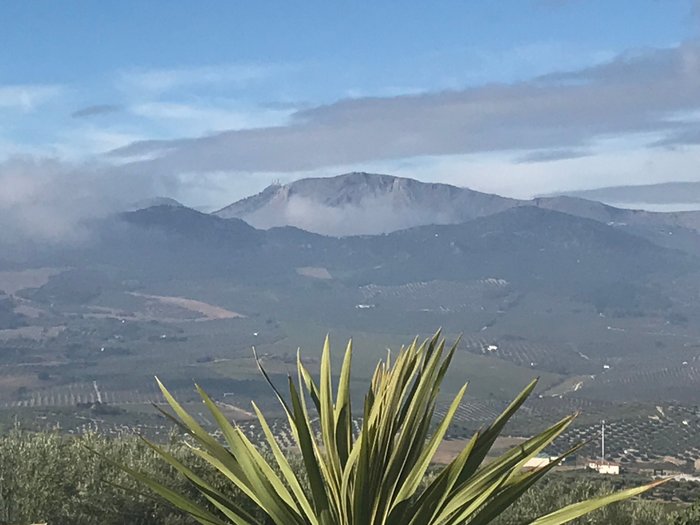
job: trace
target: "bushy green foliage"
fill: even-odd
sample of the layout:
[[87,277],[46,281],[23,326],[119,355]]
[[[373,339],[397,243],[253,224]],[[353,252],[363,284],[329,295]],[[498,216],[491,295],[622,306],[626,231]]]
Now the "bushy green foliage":
[[[121,525],[126,523],[136,525],[175,525],[192,523],[181,514],[159,500],[142,496],[135,492],[139,488],[128,475],[113,466],[110,461],[126,461],[197,499],[197,494],[136,437],[110,440],[94,435],[73,438],[54,433],[30,433],[16,430],[0,438],[0,523],[25,524],[46,521],[52,525]],[[168,448],[173,454],[194,467],[197,462],[181,444],[173,444]],[[224,486],[231,498],[240,497],[236,491]]]
[[[159,501],[117,488],[113,484],[138,489],[132,479],[87,448],[88,447],[113,460],[124,460],[180,492],[188,492],[196,500],[197,494],[150,449],[140,439],[127,437],[108,440],[95,435],[71,437],[53,433],[30,433],[16,430],[0,438],[0,523],[16,525],[47,521],[51,525],[190,525],[193,521]],[[533,517],[556,509],[583,498],[611,493],[612,487],[608,482],[556,476],[545,480],[525,493],[515,505],[495,521],[493,525],[520,525]],[[700,521],[700,505],[671,511],[665,503],[634,500],[610,506],[581,520],[580,524],[601,525],[697,525]],[[165,447],[175,456],[188,463],[222,491],[230,490],[215,476],[208,476],[202,464],[192,457],[178,439]],[[245,505],[245,500],[239,492],[233,490],[229,495]],[[292,460],[295,470],[300,470],[300,465]]]
[[[495,521],[493,525],[520,525],[531,521],[538,516],[574,502],[597,497],[613,492],[617,487],[607,480],[566,477],[557,476],[552,479],[546,479],[523,495],[518,504],[512,507]],[[621,502],[601,508],[587,516],[571,522],[576,525],[689,525],[700,521],[690,521],[700,516],[697,512],[700,508],[687,508],[673,511],[668,503],[650,500],[635,500]]]

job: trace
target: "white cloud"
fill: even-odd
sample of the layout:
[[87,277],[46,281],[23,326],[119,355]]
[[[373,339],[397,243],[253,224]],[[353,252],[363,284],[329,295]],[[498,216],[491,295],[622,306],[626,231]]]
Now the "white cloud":
[[62,86],[52,85],[0,85],[0,108],[18,110],[24,112],[29,112],[33,111],[40,106],[57,97],[63,90]]
[[673,151],[668,150],[630,149],[623,151],[600,151],[592,156],[537,163],[524,163],[516,164],[499,154],[483,154],[415,159],[414,163],[392,166],[388,164],[371,167],[402,176],[413,177],[430,182],[444,182],[467,187],[480,191],[518,198],[531,198],[537,195],[562,190],[588,189],[614,185],[640,184],[684,180],[692,180],[697,177],[695,167],[700,164],[700,146]]
[[137,90],[154,94],[163,93],[177,88],[208,85],[225,85],[237,87],[243,87],[269,78],[289,69],[290,66],[286,66],[271,64],[225,64],[219,65],[164,69],[136,69],[124,71],[119,75],[119,83],[127,91]]
[[145,136],[133,131],[127,131],[116,128],[102,127],[86,124],[66,130],[61,130],[54,141],[44,146],[44,154],[48,154],[69,162],[81,162],[88,158],[101,155],[115,148],[121,147],[136,140],[142,140]]
[[89,234],[91,225],[95,220],[125,209],[130,204],[142,198],[165,194],[171,191],[175,182],[140,173],[124,173],[101,165],[85,163],[70,163],[53,159],[22,155],[0,163],[0,233],[0,243],[26,242],[43,243],[80,241]]
[[546,150],[586,150],[601,140],[613,138],[624,141],[631,136],[651,134],[682,143],[688,136],[674,138],[673,133],[686,123],[668,121],[667,115],[697,111],[700,107],[700,44],[687,43],[674,48],[627,53],[607,63],[575,71],[547,75],[528,82],[486,85],[459,90],[406,96],[348,99],[332,104],[296,112],[288,124],[248,129],[235,129],[205,137],[136,143],[113,153],[125,157],[163,152],[161,156],[142,164],[139,168],[162,172],[298,172],[419,157],[434,157],[501,152],[501,158],[510,157],[513,151],[528,152]]
[[286,122],[293,111],[292,109],[253,108],[239,107],[235,104],[220,101],[220,105],[208,104],[193,104],[174,102],[150,102],[133,105],[129,110],[134,115],[157,121],[163,121],[170,125],[177,123],[177,130],[181,133],[185,131],[194,134],[208,133],[225,129],[245,129],[269,126],[280,125]]

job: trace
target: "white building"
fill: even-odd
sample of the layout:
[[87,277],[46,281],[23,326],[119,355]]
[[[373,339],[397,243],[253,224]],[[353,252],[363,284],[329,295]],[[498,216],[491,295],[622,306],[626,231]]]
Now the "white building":
[[[544,454],[540,454],[535,457],[529,459],[523,466],[523,470],[533,470],[541,468],[549,465],[555,462],[559,459],[557,456],[549,456]],[[566,460],[564,459],[559,461],[562,463]]]
[[613,475],[620,475],[620,466],[619,464],[607,461],[592,461],[587,464],[589,469],[594,470],[600,474]]

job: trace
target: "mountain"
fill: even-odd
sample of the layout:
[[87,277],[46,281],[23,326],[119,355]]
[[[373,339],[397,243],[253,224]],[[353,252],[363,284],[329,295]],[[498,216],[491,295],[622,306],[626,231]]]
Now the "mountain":
[[384,233],[426,224],[453,224],[492,214],[519,205],[517,200],[479,192],[446,184],[420,182],[412,179],[383,175],[355,172],[328,178],[309,178],[296,181],[286,185],[272,185],[258,194],[234,203],[214,213],[221,218],[241,218],[253,226],[265,229],[277,226],[294,226],[308,231],[335,236]]
[[[649,233],[661,231],[664,235],[673,234],[673,230],[687,230],[696,234],[700,233],[700,211],[661,212],[633,209],[619,208],[595,201],[569,196],[557,196],[544,198],[536,198],[531,201],[525,201],[522,205],[532,205],[598,221],[614,226],[630,229],[648,229]],[[644,236],[644,231],[636,231]]]
[[645,282],[646,276],[659,272],[669,277],[692,268],[694,259],[674,251],[662,248],[649,241],[594,220],[530,206],[522,206],[460,224],[425,226],[400,231],[384,236],[355,238],[356,247],[365,246],[363,257],[372,265],[364,276],[367,281],[378,282],[428,281],[437,279],[459,281],[495,277],[504,279],[525,289],[549,288],[551,293],[579,293],[589,288],[619,281]]
[[625,204],[646,204],[669,205],[677,204],[688,205],[694,204],[700,209],[700,182],[669,182],[656,184],[607,187],[581,191],[565,192],[559,194],[606,202]]
[[143,229],[156,229],[169,234],[175,234],[204,242],[208,239],[218,242],[226,238],[239,242],[243,239],[249,240],[254,238],[256,230],[241,219],[224,219],[183,206],[176,206],[165,204],[145,208],[121,214],[121,219],[125,222]]
[[152,207],[160,206],[183,207],[184,205],[178,201],[174,199],[167,197],[154,197],[140,200],[131,204],[126,211],[135,211]]
[[263,230],[253,228],[240,219],[225,219],[186,208],[160,206],[121,215],[121,219],[133,228],[124,236],[109,239],[108,246],[99,250],[101,256],[117,251],[130,265],[142,260],[157,261],[168,274],[176,274],[184,268],[199,270],[206,268],[210,275],[228,274],[235,267],[236,275],[230,279],[292,279],[296,267],[329,267],[349,285],[355,286],[370,283],[388,285],[439,280],[461,282],[492,278],[504,279],[524,289],[548,289],[550,293],[571,295],[619,281],[644,283],[648,275],[661,274],[668,280],[694,267],[695,259],[685,254],[668,249],[593,218],[586,218],[534,206],[516,206],[494,214],[455,224],[419,226],[382,235],[331,237],[311,233],[292,227],[280,227]]
[[284,185],[274,184],[257,194],[234,203],[214,213],[219,218],[240,218],[257,228],[265,229],[281,226],[291,226],[315,233],[337,236],[382,234],[418,226],[437,224],[455,224],[495,214],[516,207],[538,207],[594,220],[623,229],[667,246],[678,248],[700,246],[700,211],[664,213],[618,208],[595,201],[571,196],[540,197],[530,200],[519,200],[439,183],[426,183],[407,178],[357,172],[326,178],[306,178]]
[[94,252],[89,256],[112,264],[117,263],[125,270],[146,271],[146,280],[157,280],[162,275],[174,275],[194,279],[204,276],[233,273],[240,279],[250,278],[252,271],[256,276],[261,268],[259,254],[266,232],[257,230],[241,219],[224,219],[186,207],[156,206],[121,214],[103,227],[101,241]]

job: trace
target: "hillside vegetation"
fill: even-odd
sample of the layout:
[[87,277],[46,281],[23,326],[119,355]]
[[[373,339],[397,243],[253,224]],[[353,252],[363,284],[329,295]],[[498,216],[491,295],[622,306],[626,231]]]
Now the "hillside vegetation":
[[[137,438],[107,439],[94,435],[72,438],[53,433],[29,433],[16,430],[0,438],[0,469],[2,476],[0,487],[0,523],[23,524],[47,522],[51,525],[182,525],[193,522],[158,500],[133,493],[140,488],[129,476],[89,450],[87,446],[114,461],[124,461],[146,472],[179,491],[197,499],[197,493],[170,468],[165,465],[150,448]],[[555,475],[526,493],[518,504],[494,524],[501,525],[519,525],[525,520],[581,499],[611,492],[615,487],[603,479],[574,480]],[[700,513],[700,507],[678,508],[671,504],[658,501],[638,500],[616,504],[596,513],[580,523],[602,525],[696,525]],[[173,442],[166,447],[173,455],[195,468],[202,466],[173,435]],[[221,482],[218,476],[207,475],[206,470],[200,470],[202,476],[225,493],[231,486]],[[668,492],[683,490],[694,491],[697,498],[698,486],[668,486]],[[232,492],[230,497],[239,498],[239,492]],[[662,494],[652,493],[651,498]]]

